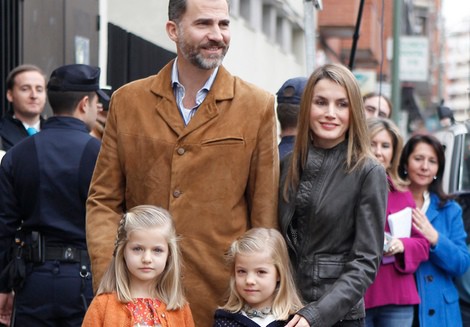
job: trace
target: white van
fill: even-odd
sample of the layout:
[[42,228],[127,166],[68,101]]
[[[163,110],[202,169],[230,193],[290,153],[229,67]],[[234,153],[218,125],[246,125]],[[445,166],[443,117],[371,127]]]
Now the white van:
[[470,122],[463,123],[457,123],[435,133],[434,134],[441,142],[445,148],[446,164],[443,177],[443,187],[445,192],[452,194],[456,194],[470,192]]
[[[467,233],[467,237],[466,242],[470,251],[470,122],[453,124],[445,129],[439,131],[433,134],[441,141],[445,148],[445,154],[446,160],[443,178],[443,187],[445,192],[456,195],[456,199],[461,206],[463,211],[462,215],[465,229]],[[454,281],[459,292],[461,304],[462,318],[464,321],[464,326],[468,326],[468,318],[470,314],[469,306],[470,302],[470,268],[465,274],[454,279]],[[462,303],[467,303],[467,305],[462,306]]]

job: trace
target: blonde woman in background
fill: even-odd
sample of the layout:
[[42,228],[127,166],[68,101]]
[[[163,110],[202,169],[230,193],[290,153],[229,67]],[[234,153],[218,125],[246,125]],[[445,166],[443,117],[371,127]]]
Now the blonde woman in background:
[[[413,275],[420,263],[428,259],[429,251],[429,243],[417,229],[412,227],[409,237],[396,238],[391,235],[389,241],[385,243],[382,261],[375,281],[368,289],[365,296],[366,314],[366,327],[411,327],[413,320],[413,306],[420,302],[415,280]],[[372,150],[376,157],[386,170],[388,181],[388,194],[387,217],[406,208],[415,208],[415,203],[412,194],[408,191],[406,182],[398,176],[398,166],[403,142],[398,128],[392,121],[384,118],[369,118],[368,125]],[[388,219],[385,224],[385,233],[391,233]]]

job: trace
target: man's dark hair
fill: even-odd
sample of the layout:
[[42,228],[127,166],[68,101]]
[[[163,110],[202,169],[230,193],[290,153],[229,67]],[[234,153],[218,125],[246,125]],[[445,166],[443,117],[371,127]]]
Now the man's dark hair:
[[48,90],[47,93],[49,102],[54,113],[55,114],[73,114],[78,104],[85,96],[89,97],[90,101],[94,99],[95,96],[99,96],[94,92],[64,91],[52,91]]
[[277,107],[277,116],[281,127],[281,131],[289,128],[293,128],[297,127],[298,115],[300,110],[300,106],[296,104],[283,103],[279,103]]
[[171,0],[169,1],[168,10],[168,14],[169,20],[178,23],[183,15],[186,11],[187,5],[187,0]]
[[38,67],[34,65],[28,64],[24,64],[16,67],[12,70],[10,72],[7,77],[6,82],[6,84],[7,90],[11,90],[14,88],[16,76],[22,73],[27,72],[34,71],[40,73],[44,78],[46,81],[46,77],[43,71]]
[[[179,23],[187,8],[187,0],[171,0],[169,1],[168,10],[168,14],[169,20],[175,22],[175,23]],[[230,1],[226,0],[229,6],[230,6]]]

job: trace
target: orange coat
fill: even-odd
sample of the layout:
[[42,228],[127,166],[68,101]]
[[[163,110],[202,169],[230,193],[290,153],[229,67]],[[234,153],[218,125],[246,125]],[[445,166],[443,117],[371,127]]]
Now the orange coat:
[[[82,324],[82,327],[134,327],[134,322],[132,314],[127,308],[125,304],[120,302],[115,293],[109,293],[107,294],[101,294],[95,297],[87,311]],[[160,320],[162,327],[195,327],[190,308],[187,303],[182,310],[167,310],[165,304],[161,303],[161,307],[155,308]]]
[[185,264],[184,283],[188,300],[192,308],[197,327],[212,327],[213,312],[225,302],[224,296],[228,286],[229,272],[224,260],[224,254],[233,240],[252,227],[277,227],[277,202],[279,169],[276,124],[273,95],[241,80],[220,67],[212,88],[186,128],[176,104],[171,83],[172,61],[155,76],[129,83],[115,92],[112,98],[101,148],[91,185],[87,206],[87,243],[92,262],[93,281],[96,288],[111,258],[118,225],[124,210],[142,204],[152,204],[168,209],[173,216],[178,234],[182,236],[181,247]]

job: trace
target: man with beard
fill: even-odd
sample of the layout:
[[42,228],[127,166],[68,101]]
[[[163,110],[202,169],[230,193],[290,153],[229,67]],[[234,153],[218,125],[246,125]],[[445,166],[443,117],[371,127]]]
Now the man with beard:
[[152,204],[168,209],[173,216],[178,234],[182,236],[180,243],[184,261],[183,277],[187,295],[197,327],[212,326],[212,317],[216,308],[224,303],[224,296],[229,280],[229,272],[224,260],[224,254],[232,241],[251,227],[274,227],[277,223],[278,160],[276,121],[272,95],[230,74],[221,64],[230,44],[229,11],[227,0],[169,0],[169,20],[166,25],[167,33],[177,46],[177,58],[166,66],[156,75],[130,83],[115,91],[112,98],[100,154],[94,173],[87,204],[87,242],[91,258],[95,290],[113,254],[115,232],[126,209],[142,204]]

